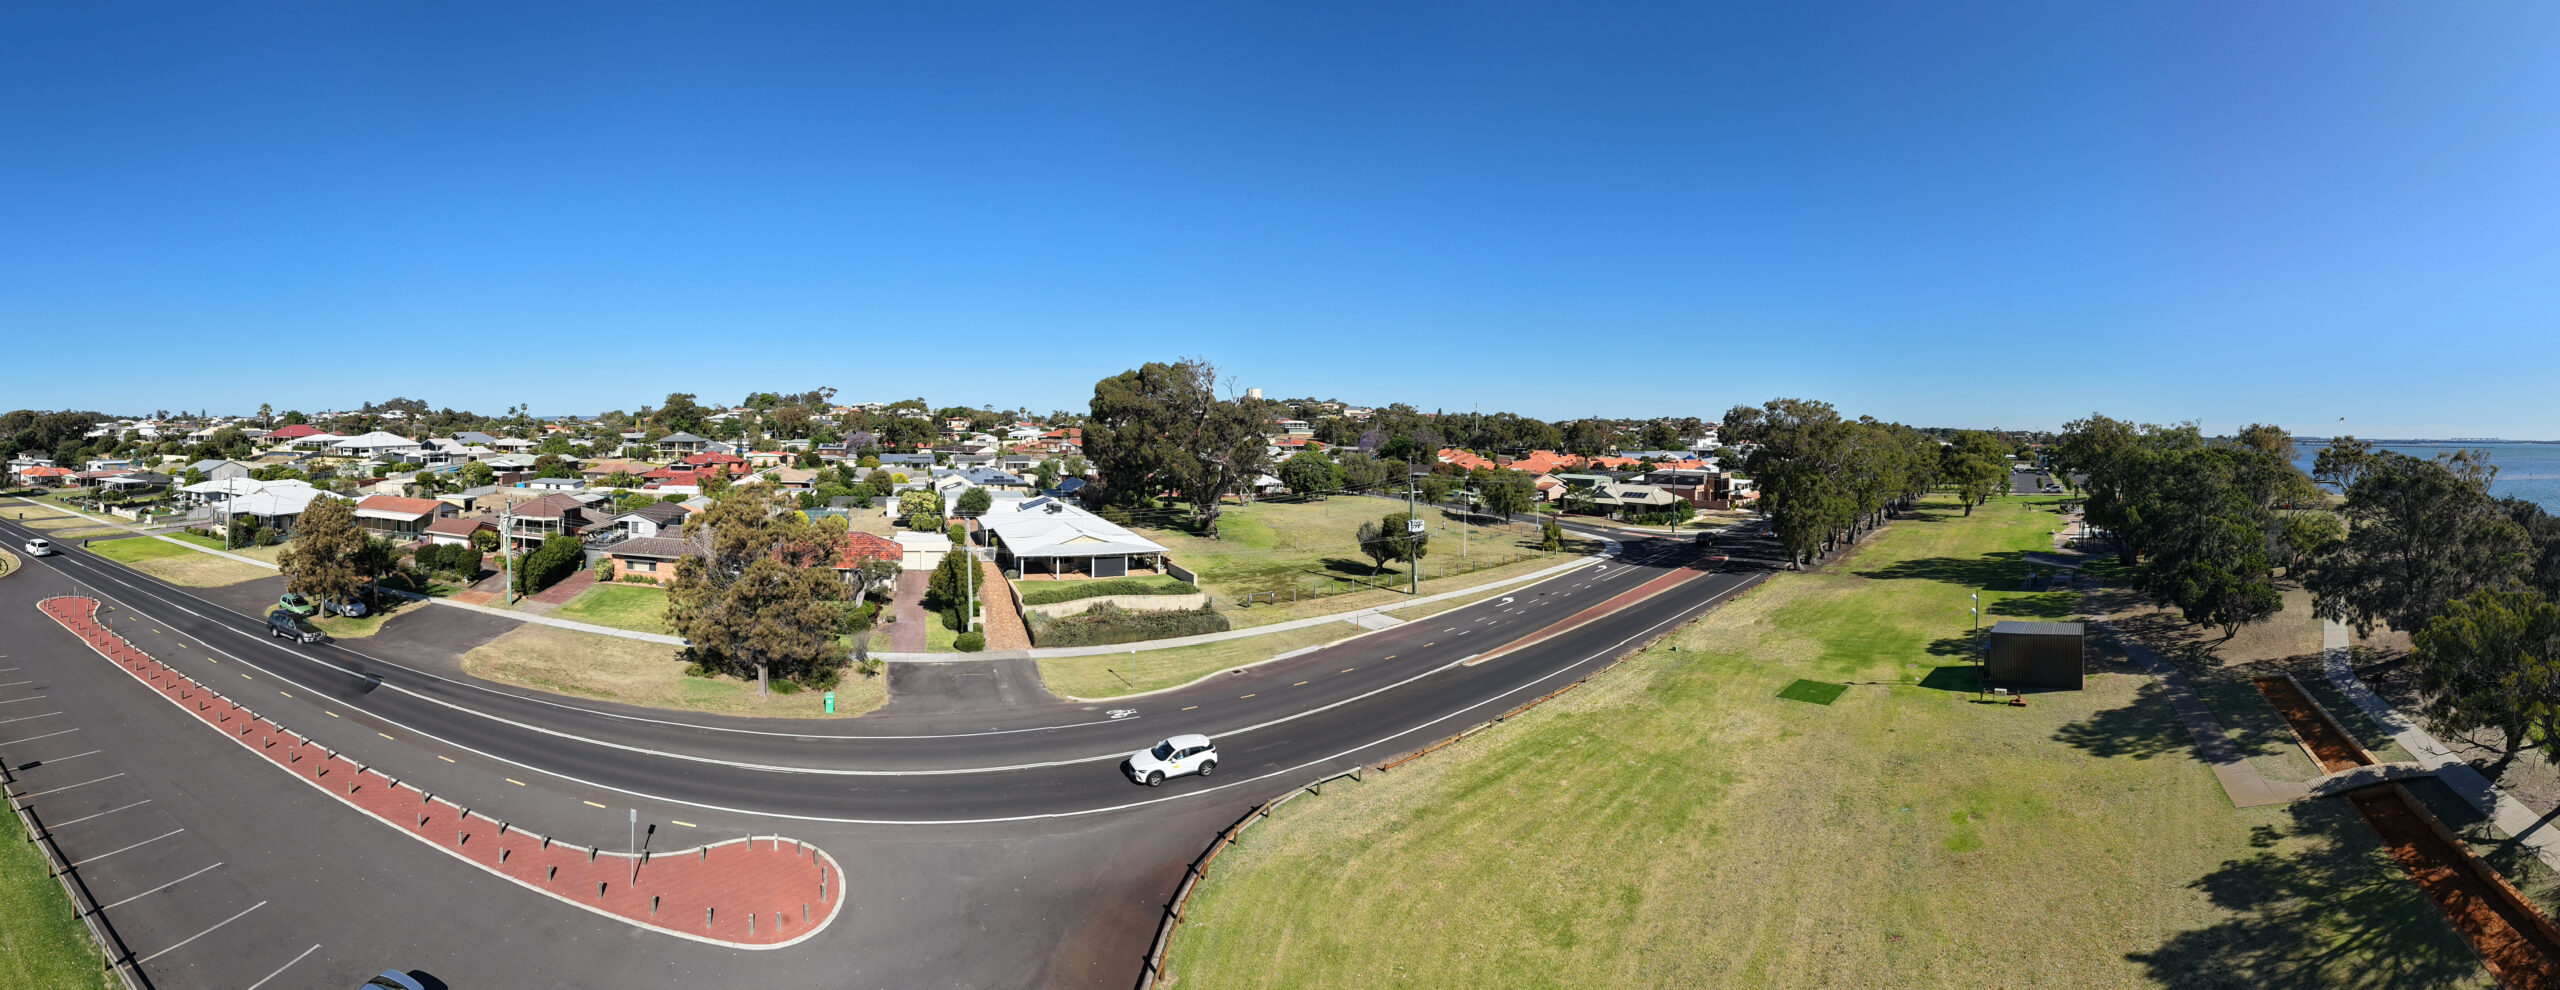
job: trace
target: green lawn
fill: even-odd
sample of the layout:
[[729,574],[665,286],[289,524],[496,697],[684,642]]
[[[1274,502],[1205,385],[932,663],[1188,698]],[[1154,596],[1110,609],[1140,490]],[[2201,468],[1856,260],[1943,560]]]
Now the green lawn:
[[555,617],[634,631],[668,634],[672,631],[664,619],[668,593],[655,586],[635,584],[596,584],[552,612]]
[[1201,589],[1167,575],[1148,575],[1118,578],[1058,581],[1020,580],[1012,582],[1017,594],[1025,605],[1043,605],[1109,595],[1180,595],[1196,593]]
[[1037,660],[1042,678],[1052,693],[1071,698],[1102,699],[1178,686],[1224,669],[1268,660],[1280,653],[1326,643],[1359,634],[1361,630],[1347,623],[1338,622],[1195,646]]
[[[2052,518],[2027,499],[1999,499],[1966,518],[1942,501],[1896,523],[1856,554],[1818,573],[1784,573],[1554,703],[1394,772],[1297,800],[1226,853],[1196,895],[1169,965],[1173,979],[1192,986],[1689,986],[2102,987],[2207,986],[2488,987],[2488,975],[2349,810],[2334,801],[2234,810],[2153,681],[2116,662],[2097,662],[2085,691],[2036,694],[2027,708],[1975,703],[1964,662],[1970,592],[1992,607],[2017,596],[2018,552],[2043,542]],[[1846,686],[1829,707],[1779,697],[1799,679]]]
[[90,551],[177,585],[195,587],[223,586],[275,576],[275,571],[197,551],[151,537],[132,536],[117,539],[97,541],[89,547]]
[[63,891],[38,847],[28,842],[17,816],[8,814],[9,835],[0,844],[0,986],[32,988],[107,988],[121,985],[108,975],[100,952]]
[[[1168,547],[1175,562],[1195,572],[1207,593],[1223,597],[1253,592],[1334,591],[1376,583],[1403,587],[1408,573],[1400,563],[1380,567],[1361,553],[1355,537],[1359,525],[1402,510],[1402,504],[1365,497],[1337,497],[1309,503],[1267,501],[1227,508],[1220,516],[1220,537],[1214,540],[1192,534],[1179,520],[1180,513],[1156,513],[1138,528],[1142,534]],[[1426,507],[1421,516],[1431,528],[1432,542],[1422,562],[1426,581],[1434,574],[1455,573],[1462,558],[1471,567],[1541,556],[1537,525],[1525,516],[1509,525],[1486,521],[1462,526],[1456,516]]]
[[876,708],[886,700],[886,677],[867,677],[848,669],[837,688],[838,712],[826,716],[821,692],[759,695],[751,678],[687,675],[675,647],[527,623],[463,655],[465,672],[495,681],[564,694],[660,708],[730,714],[798,718],[848,718]]
[[127,564],[167,558],[200,556],[196,551],[152,537],[138,536],[109,540],[100,540],[92,543],[88,549],[96,555]]

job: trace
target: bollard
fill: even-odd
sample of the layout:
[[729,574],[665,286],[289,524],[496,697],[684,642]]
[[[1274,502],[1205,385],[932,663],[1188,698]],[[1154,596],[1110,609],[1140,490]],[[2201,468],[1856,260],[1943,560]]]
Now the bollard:
[[715,908],[706,907],[706,912],[705,923],[707,929],[713,925]]
[[547,868],[546,877],[546,881],[556,879],[557,867],[555,865]]
[[654,917],[658,914],[661,897],[653,895],[651,901],[651,916]]
[[606,895],[607,884],[603,882],[599,882],[597,896],[601,899]]

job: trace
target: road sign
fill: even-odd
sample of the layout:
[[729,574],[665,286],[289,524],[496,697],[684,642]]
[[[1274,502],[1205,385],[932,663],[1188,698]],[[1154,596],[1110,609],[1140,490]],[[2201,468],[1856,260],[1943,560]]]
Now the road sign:
[[1407,532],[1413,534],[1420,534],[1426,531],[1426,525],[1424,521],[1419,519],[1409,519],[1407,525]]

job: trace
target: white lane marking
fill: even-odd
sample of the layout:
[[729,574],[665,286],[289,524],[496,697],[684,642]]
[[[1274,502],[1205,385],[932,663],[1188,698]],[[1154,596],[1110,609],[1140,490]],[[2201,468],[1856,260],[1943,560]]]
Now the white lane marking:
[[184,946],[270,903],[263,900],[195,935],[160,950],[148,956],[135,960],[132,965],[138,967],[168,953]]
[[249,986],[243,990],[257,990],[294,965],[306,958],[322,946],[314,944],[267,976]]
[[184,832],[186,828],[182,827],[152,838],[140,841],[118,849],[69,863],[70,867],[79,867],[123,852],[159,841]]
[[0,742],[0,746],[8,746],[15,745],[51,737],[81,731],[77,728],[73,728],[31,737],[5,742]]
[[117,812],[137,807],[151,803],[151,799],[145,799],[136,802],[67,821],[46,824],[48,829],[56,829],[83,822]]
[[64,756],[31,761],[16,768],[21,770],[47,766],[89,755],[96,755],[103,751],[94,750]]
[[119,907],[145,896],[166,890],[206,872],[224,865],[220,861],[178,878],[164,883],[109,904],[102,905],[93,913],[101,913],[114,908]]
[[0,704],[20,703],[35,700],[41,700],[48,696],[42,695],[37,695],[26,698],[7,700],[9,701],[0,701]]
[[125,776],[122,772],[103,777],[41,791],[16,795],[21,800],[57,793],[71,789]]

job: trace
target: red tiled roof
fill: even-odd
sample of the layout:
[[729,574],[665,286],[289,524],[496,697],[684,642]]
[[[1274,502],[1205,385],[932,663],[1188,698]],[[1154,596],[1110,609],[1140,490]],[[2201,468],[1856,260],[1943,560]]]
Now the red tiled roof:
[[439,512],[446,504],[432,499],[409,498],[384,494],[378,494],[361,499],[357,504],[356,509],[408,515],[424,515]]
[[847,540],[839,552],[834,568],[841,570],[853,569],[864,559],[875,559],[898,561],[903,559],[903,547],[892,540],[867,532],[850,533]]
[[731,454],[716,452],[703,452],[684,457],[679,463],[695,465],[738,464],[746,463],[744,459]]
[[1493,468],[1497,466],[1494,462],[1482,456],[1466,450],[1454,448],[1443,448],[1436,453],[1437,460],[1470,470]]
[[76,474],[71,469],[51,466],[37,466],[21,469],[17,473],[23,477],[66,477]]
[[276,440],[291,440],[321,434],[322,430],[307,424],[294,424],[277,429],[268,435],[267,439]]

